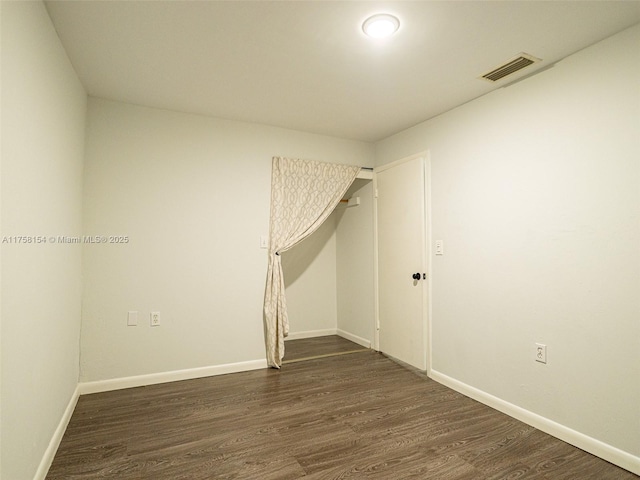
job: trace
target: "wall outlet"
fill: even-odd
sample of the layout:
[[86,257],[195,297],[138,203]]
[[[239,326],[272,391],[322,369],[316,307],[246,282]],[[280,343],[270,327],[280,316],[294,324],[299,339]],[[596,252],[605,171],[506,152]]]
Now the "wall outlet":
[[159,326],[160,324],[160,312],[151,312],[150,317],[150,325],[153,326]]
[[444,255],[444,253],[443,240],[436,240],[435,243],[435,255]]
[[545,364],[547,363],[547,346],[543,344],[537,343],[535,345],[535,361],[538,362]]
[[127,324],[129,326],[137,326],[138,322],[138,312],[136,311],[128,311]]

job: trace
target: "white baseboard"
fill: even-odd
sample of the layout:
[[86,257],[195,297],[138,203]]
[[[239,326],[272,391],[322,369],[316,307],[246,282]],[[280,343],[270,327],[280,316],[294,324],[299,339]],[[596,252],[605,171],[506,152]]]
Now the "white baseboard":
[[341,336],[341,337],[351,341],[366,348],[371,348],[371,342],[368,340],[340,329],[337,329],[337,335]]
[[322,330],[317,330],[298,332],[291,333],[284,339],[285,341],[292,340],[311,338],[333,335],[337,335],[367,348],[371,348],[371,342],[363,338],[340,329],[324,329]]
[[78,387],[81,395],[143,386],[197,378],[241,372],[266,368],[268,367],[266,359],[211,366],[150,374],[118,378],[105,380],[86,382],[81,382]]
[[41,460],[33,480],[44,480],[49,470],[72,415],[78,401],[79,395],[80,395],[78,386],[77,385],[73,393],[53,435]]
[[318,330],[298,332],[290,332],[288,336],[284,339],[285,341],[299,339],[319,337],[333,335],[337,335],[337,329],[326,329],[322,330]]
[[521,421],[555,437],[640,476],[640,458],[631,454],[544,417],[510,403],[434,370],[429,371],[430,378],[450,388]]

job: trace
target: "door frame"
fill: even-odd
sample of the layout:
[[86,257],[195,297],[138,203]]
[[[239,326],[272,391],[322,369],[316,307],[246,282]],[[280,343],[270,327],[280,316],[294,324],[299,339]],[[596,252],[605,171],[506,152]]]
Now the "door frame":
[[427,282],[422,282],[423,296],[423,306],[422,311],[424,332],[427,337],[423,339],[426,352],[425,362],[427,375],[431,377],[432,365],[432,329],[431,325],[432,307],[432,272],[431,251],[432,239],[431,216],[431,159],[429,150],[426,150],[374,168],[373,182],[374,204],[374,216],[373,220],[374,238],[374,339],[372,347],[375,351],[380,351],[379,285],[378,218],[378,206],[377,173],[418,158],[423,158],[424,188],[424,203],[423,207],[424,227],[423,237],[425,240],[422,251],[422,260],[427,276]]

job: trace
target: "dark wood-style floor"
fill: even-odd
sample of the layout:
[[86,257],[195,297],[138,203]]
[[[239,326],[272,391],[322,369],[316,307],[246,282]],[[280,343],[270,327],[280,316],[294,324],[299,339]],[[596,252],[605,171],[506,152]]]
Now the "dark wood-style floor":
[[310,480],[357,478],[393,480],[409,478],[447,480],[532,479],[626,480],[639,478],[632,474],[416,374],[378,353],[369,351],[288,364],[280,371],[268,369],[82,396],[79,401],[46,479],[147,479],[160,480],[203,479]]
[[291,363],[330,356],[348,354],[370,350],[337,335],[329,335],[331,336],[316,337],[312,338],[291,340],[285,342],[285,355],[283,359],[283,364]]

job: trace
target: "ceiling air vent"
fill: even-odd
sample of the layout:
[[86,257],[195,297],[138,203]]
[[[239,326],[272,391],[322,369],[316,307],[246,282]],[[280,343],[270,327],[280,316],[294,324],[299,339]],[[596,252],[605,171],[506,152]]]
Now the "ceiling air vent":
[[515,73],[533,64],[541,61],[542,60],[526,53],[521,53],[516,57],[504,64],[483,75],[480,77],[489,81],[495,82]]

